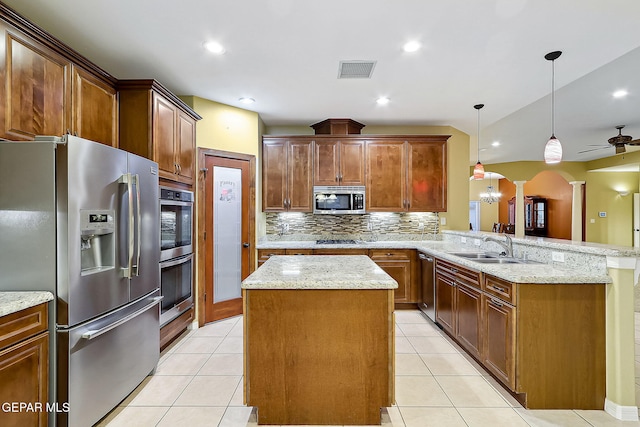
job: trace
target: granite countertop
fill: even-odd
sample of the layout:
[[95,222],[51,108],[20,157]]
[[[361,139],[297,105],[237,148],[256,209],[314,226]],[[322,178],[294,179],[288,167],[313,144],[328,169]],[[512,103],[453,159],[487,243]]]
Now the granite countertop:
[[398,283],[367,256],[363,255],[280,255],[270,257],[264,264],[245,279],[242,283],[242,289],[394,289],[398,287]]
[[448,253],[451,252],[470,251],[469,247],[461,246],[450,242],[433,240],[423,241],[409,241],[396,241],[358,242],[354,244],[317,244],[313,241],[274,241],[260,243],[256,249],[313,249],[318,248],[349,249],[353,248],[362,249],[416,249],[423,253],[454,262],[473,270],[484,272],[514,283],[547,284],[559,283],[566,284],[594,284],[611,283],[611,277],[603,272],[594,272],[582,265],[561,265],[557,263],[498,264],[482,264],[469,259]]
[[18,291],[14,292],[10,291],[2,291],[0,294],[0,316],[5,316],[19,311],[25,309],[33,307],[46,302],[51,301],[55,298],[52,293],[47,291]]

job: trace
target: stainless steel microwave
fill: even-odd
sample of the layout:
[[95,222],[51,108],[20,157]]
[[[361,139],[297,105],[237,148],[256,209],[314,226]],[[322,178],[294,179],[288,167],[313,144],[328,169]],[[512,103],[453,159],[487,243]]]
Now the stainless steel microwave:
[[314,186],[314,214],[329,214],[333,215],[346,214],[365,214],[365,186]]

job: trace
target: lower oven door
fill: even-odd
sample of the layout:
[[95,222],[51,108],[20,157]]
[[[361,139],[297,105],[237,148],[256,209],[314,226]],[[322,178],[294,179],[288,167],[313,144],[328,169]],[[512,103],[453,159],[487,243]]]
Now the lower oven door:
[[58,350],[56,400],[60,410],[57,417],[57,426],[90,426],[96,423],[131,393],[156,367],[159,360],[159,305],[161,298],[157,290],[125,306],[95,320],[69,329],[61,329],[57,330]]
[[161,276],[161,294],[163,298],[161,307],[160,324],[162,326],[174,319],[193,306],[193,253],[185,256],[161,262],[160,264]]

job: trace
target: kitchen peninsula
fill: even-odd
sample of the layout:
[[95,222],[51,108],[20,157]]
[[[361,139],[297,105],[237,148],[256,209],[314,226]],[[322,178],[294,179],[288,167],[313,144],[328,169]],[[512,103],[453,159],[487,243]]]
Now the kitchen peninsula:
[[394,404],[394,308],[393,293],[398,284],[370,259],[363,255],[317,256],[284,255],[272,257],[243,281],[245,358],[244,375],[246,404],[257,407],[258,424],[331,424],[335,425],[380,424],[380,408]]

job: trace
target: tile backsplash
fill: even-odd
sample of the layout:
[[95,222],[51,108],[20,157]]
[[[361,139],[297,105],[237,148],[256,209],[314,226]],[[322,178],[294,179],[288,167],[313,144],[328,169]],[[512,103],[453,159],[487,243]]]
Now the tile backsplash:
[[365,240],[395,240],[399,238],[403,240],[422,239],[432,239],[438,232],[439,219],[438,213],[371,213],[359,215],[316,215],[309,213],[266,213],[266,240],[297,240],[338,239],[345,238]]

